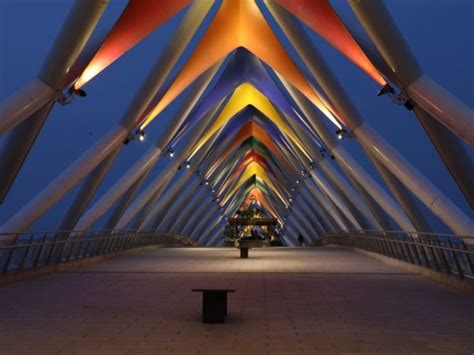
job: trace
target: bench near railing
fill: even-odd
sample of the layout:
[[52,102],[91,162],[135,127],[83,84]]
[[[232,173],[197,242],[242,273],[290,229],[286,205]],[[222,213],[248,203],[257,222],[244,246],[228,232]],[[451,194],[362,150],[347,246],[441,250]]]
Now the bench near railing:
[[357,248],[380,254],[450,275],[456,276],[462,279],[474,280],[474,236],[459,236],[444,234],[392,231],[349,231],[329,234],[317,240],[314,245],[321,245],[334,244]]
[[[19,272],[71,261],[148,246],[164,244],[171,245],[194,245],[193,241],[180,235],[136,230],[121,231],[113,230],[103,230],[99,231],[61,231],[47,232],[13,233],[0,234],[0,275],[13,272]],[[8,237],[8,241],[2,243]]]

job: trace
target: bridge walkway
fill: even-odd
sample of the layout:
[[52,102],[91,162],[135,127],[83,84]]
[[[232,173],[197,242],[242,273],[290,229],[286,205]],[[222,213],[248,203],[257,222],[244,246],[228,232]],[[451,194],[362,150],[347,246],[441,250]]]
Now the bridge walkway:
[[[251,250],[249,259],[239,259],[237,249],[175,248],[160,248],[135,254],[120,256],[97,264],[0,287],[0,351],[2,355],[19,354],[264,354],[472,354],[474,350],[474,299],[424,277],[396,269],[364,255],[338,247],[318,248],[282,248]],[[223,325],[205,325],[200,323],[201,295],[191,293],[190,289],[204,287],[235,288],[237,292],[229,296],[229,322]]]

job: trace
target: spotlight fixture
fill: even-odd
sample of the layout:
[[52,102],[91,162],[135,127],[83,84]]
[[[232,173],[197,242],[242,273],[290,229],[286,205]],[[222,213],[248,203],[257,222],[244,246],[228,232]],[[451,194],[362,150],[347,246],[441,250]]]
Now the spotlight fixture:
[[346,138],[352,138],[352,136],[343,128],[339,128],[341,129],[336,130],[337,139],[342,140]]
[[289,201],[290,203],[294,201],[293,200],[290,196]]
[[216,198],[216,201],[219,202],[220,200],[220,198]]
[[388,84],[384,85],[386,86],[381,87],[383,88],[377,93],[377,96],[381,96],[387,94],[395,94],[395,90]]
[[292,187],[291,190],[293,193],[295,190],[295,188]]
[[79,88],[75,88],[74,86],[71,86],[68,91],[68,94],[73,95],[79,96],[82,97],[86,97],[87,95],[87,93],[83,90]]
[[145,140],[146,134],[143,130],[139,129],[135,132],[135,134],[139,141],[143,142]]
[[404,104],[403,104],[406,109],[410,111],[414,109],[414,105],[415,106],[413,101],[409,99],[405,101]]
[[170,156],[171,158],[174,157],[175,153],[174,150],[170,149],[168,151],[169,158]]
[[192,164],[188,161],[186,161],[185,166],[187,169],[190,169],[191,165]]
[[74,88],[74,86],[71,86],[64,94],[61,92],[59,93],[59,97],[57,98],[57,102],[62,105],[66,105],[70,104],[73,100],[74,96],[85,97],[87,96],[87,93],[83,90]]
[[86,97],[87,95],[87,94],[84,90],[80,89],[76,89],[72,92],[76,95],[82,97]]
[[213,189],[210,190],[212,191],[210,192],[215,193],[215,190]]
[[206,179],[205,181],[205,185],[209,185],[209,183]]
[[296,184],[300,184],[300,180],[296,180]]

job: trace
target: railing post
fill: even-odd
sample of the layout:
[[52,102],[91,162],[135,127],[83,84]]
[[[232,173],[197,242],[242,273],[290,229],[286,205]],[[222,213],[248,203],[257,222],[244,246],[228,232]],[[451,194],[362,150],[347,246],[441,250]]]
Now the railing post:
[[456,254],[456,251],[454,251],[455,247],[454,249],[453,246],[451,242],[448,237],[448,244],[451,250],[451,253],[452,255],[460,278],[463,279],[465,276]]
[[383,236],[383,237],[387,247],[389,255],[388,253],[389,258],[390,257],[395,258],[396,253],[392,244],[391,239],[390,241],[390,236],[386,235]]
[[77,240],[78,236],[76,235],[73,236],[67,239],[71,239],[71,242],[69,252],[67,257],[65,261],[67,261],[71,260],[73,253]]
[[114,250],[115,238],[116,238],[115,236],[111,234],[108,238],[107,249],[107,253],[109,253],[113,251]]
[[471,275],[474,276],[474,267],[471,258],[471,254],[467,252],[469,252],[470,251],[462,239],[460,241],[461,245],[463,248],[465,252],[464,254],[465,256],[470,269]]
[[[55,234],[53,239],[52,242],[51,247],[49,250],[48,256],[45,259],[45,265],[49,265],[53,256],[57,246],[59,245],[58,242],[58,234]],[[62,248],[61,250],[61,254],[59,254],[59,260],[56,260],[56,263],[61,262],[62,252]]]
[[426,265],[428,268],[433,269],[432,262],[430,259],[426,250],[428,248],[425,244],[424,239],[421,234],[419,235],[418,236],[417,245],[419,248],[421,252]]
[[[444,249],[442,249],[443,247],[443,245],[441,245],[439,240],[437,238],[435,239],[431,239],[433,240],[433,244],[436,246],[435,248],[437,252],[440,256],[443,263],[445,265],[447,274],[452,274],[451,267],[445,253]],[[440,247],[442,248],[437,248]]]
[[408,238],[410,243],[409,245],[415,257],[416,261],[418,265],[422,265],[422,262],[420,256],[418,252],[417,246],[414,239],[411,235],[407,235]]
[[45,243],[47,239],[47,234],[45,234],[42,241],[40,243],[39,249],[37,253],[36,257],[33,263],[32,264],[32,268],[36,268],[40,259]]
[[412,254],[411,253],[410,245],[407,242],[407,240],[406,235],[402,235],[400,239],[400,242],[403,248],[404,252],[406,256],[406,261],[410,263],[414,263],[414,259]]
[[18,240],[19,235],[17,235],[14,240],[13,240],[11,245],[8,249],[9,251],[6,258],[5,263],[2,269],[2,273],[6,273],[8,271],[9,265],[13,255],[14,250],[16,249],[15,245],[17,240]]
[[31,234],[25,251],[20,258],[19,265],[18,263],[18,268],[20,271],[24,270],[25,263],[27,259],[28,254],[30,249],[31,244],[34,237],[34,234]]

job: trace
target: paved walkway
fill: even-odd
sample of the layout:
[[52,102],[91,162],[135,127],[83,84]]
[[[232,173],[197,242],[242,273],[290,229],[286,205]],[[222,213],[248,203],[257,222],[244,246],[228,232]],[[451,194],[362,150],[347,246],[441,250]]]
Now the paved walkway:
[[[250,259],[239,259],[236,249],[159,249],[117,258],[72,272],[60,273],[0,288],[0,354],[182,354],[444,354],[474,354],[474,303],[472,299],[422,277],[388,267],[368,257],[344,249],[326,247],[314,249],[263,249],[250,251]],[[205,325],[200,323],[201,296],[189,290],[200,287],[234,287],[238,292],[229,296],[229,322],[222,325]]]

